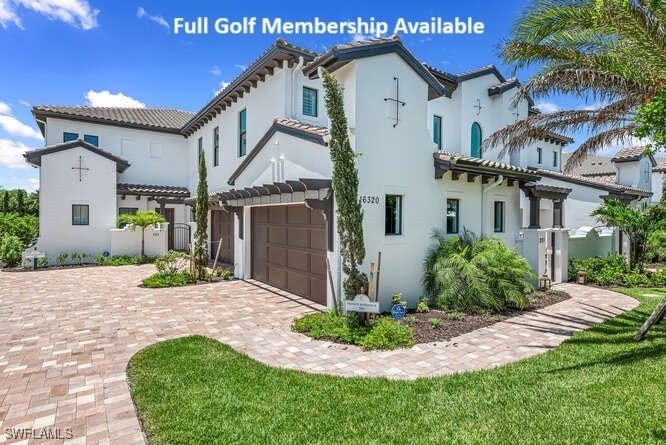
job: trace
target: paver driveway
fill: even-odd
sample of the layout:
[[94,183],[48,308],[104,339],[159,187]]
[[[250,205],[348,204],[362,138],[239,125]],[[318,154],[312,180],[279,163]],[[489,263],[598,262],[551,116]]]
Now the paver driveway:
[[137,287],[140,280],[153,272],[153,265],[117,267],[103,267],[18,273],[0,273],[0,305],[3,309],[0,331],[0,443],[49,443],[45,441],[7,439],[7,430],[35,429],[72,437],[67,443],[144,443],[129,392],[124,371],[131,356],[147,345],[172,337],[200,334],[215,338],[258,360],[276,366],[342,375],[382,375],[394,378],[410,378],[451,373],[467,369],[487,368],[539,353],[558,344],[574,332],[636,306],[636,300],[616,293],[573,285],[560,285],[575,297],[535,313],[526,314],[439,344],[417,345],[409,350],[362,352],[357,348],[316,341],[291,332],[288,327],[295,316],[322,308],[305,300],[247,282],[218,283],[170,289],[144,289]]

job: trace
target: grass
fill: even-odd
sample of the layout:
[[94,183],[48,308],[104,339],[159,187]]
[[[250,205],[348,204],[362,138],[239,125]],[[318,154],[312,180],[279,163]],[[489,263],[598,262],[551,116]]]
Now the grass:
[[345,378],[312,375],[265,366],[213,340],[197,336],[165,341],[142,350],[130,361],[128,373],[132,394],[151,444],[222,443],[318,443],[322,444],[365,443],[620,443],[663,444],[666,439],[666,399],[663,388],[666,381],[666,324],[656,326],[641,344],[630,339],[664,294],[666,289],[622,289],[642,302],[638,308],[577,335],[559,347],[544,354],[492,370],[405,382],[376,378]]

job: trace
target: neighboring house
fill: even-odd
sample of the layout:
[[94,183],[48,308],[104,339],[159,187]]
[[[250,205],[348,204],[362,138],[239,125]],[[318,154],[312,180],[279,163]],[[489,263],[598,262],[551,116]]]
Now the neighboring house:
[[[358,153],[359,197],[363,207],[366,257],[361,269],[366,272],[382,251],[380,298],[382,311],[388,309],[392,293],[400,292],[413,305],[422,292],[420,281],[423,259],[435,227],[453,235],[466,229],[499,237],[527,257],[539,275],[546,273],[557,280],[566,280],[569,218],[578,214],[577,201],[601,202],[600,193],[638,199],[650,194],[632,187],[582,183],[561,173],[562,149],[572,139],[554,134],[503,160],[496,149],[481,153],[482,138],[535,110],[529,97],[513,103],[519,84],[516,79],[506,79],[492,66],[454,76],[419,62],[397,37],[339,45],[319,55],[279,40],[197,113],[152,109],[129,110],[82,107],[34,107],[34,113],[47,139],[46,147],[26,153],[28,161],[41,167],[41,194],[51,202],[42,208],[39,247],[52,257],[68,240],[81,235],[81,248],[102,252],[111,242],[105,234],[118,214],[127,207],[173,209],[172,226],[190,222],[188,192],[197,189],[199,153],[204,153],[208,169],[210,255],[233,265],[236,277],[255,279],[329,306],[334,304],[326,267],[329,260],[336,296],[341,294],[340,254],[331,186],[332,169],[327,143],[329,139],[320,70],[325,67],[342,85],[352,147]],[[89,205],[90,226],[82,229],[73,224],[80,205]],[[598,195],[569,200],[591,190]],[[69,132],[84,140],[66,141]],[[69,185],[60,189],[60,178]]]

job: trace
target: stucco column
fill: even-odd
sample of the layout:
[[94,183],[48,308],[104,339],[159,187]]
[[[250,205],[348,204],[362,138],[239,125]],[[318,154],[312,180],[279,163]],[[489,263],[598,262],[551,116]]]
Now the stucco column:
[[533,229],[540,229],[540,198],[530,195],[529,198],[530,205],[529,209],[530,213],[529,217],[530,223],[528,228]]

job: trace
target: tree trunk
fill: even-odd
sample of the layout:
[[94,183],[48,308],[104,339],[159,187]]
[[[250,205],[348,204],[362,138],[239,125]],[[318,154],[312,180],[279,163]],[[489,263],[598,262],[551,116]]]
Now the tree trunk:
[[643,340],[646,334],[650,328],[654,325],[659,323],[663,318],[666,313],[666,296],[659,304],[645,322],[639,330],[634,337],[634,341],[639,341]]
[[141,235],[141,246],[140,257],[140,261],[142,264],[144,260],[144,256],[145,238],[145,228],[142,228]]

